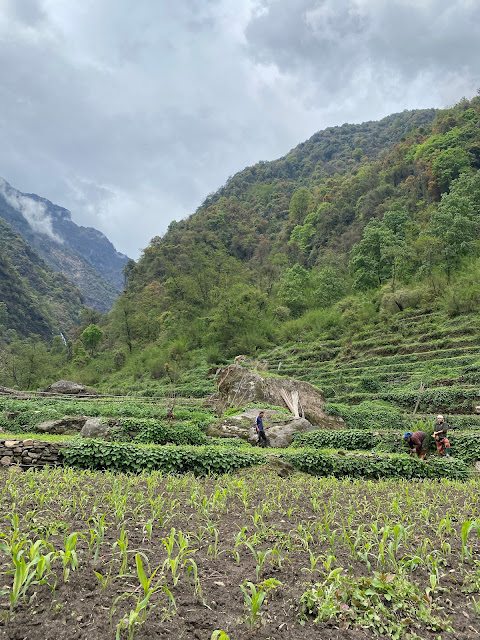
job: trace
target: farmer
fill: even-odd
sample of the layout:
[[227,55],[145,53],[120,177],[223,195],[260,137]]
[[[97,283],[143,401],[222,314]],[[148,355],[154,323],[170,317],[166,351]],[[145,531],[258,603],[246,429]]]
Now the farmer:
[[410,455],[413,455],[414,450],[423,461],[428,451],[428,435],[420,430],[415,432],[407,432],[404,434],[404,438],[407,442],[410,448]]
[[445,418],[441,415],[438,415],[436,421],[434,425],[434,430],[433,435],[435,439],[437,450],[440,456],[450,456],[450,443],[447,437],[447,431],[450,426],[448,422],[443,419]]
[[260,411],[258,417],[257,415],[255,427],[258,435],[258,439],[257,444],[262,447],[267,447],[267,440],[265,432],[263,423],[264,411]]

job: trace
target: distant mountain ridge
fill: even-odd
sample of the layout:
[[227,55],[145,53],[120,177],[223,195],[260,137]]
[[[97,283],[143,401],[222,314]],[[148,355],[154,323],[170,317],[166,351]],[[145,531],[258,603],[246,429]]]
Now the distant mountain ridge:
[[0,177],[0,217],[7,221],[44,260],[53,270],[64,274],[77,285],[84,295],[86,304],[97,311],[108,312],[123,288],[122,270],[129,259],[126,255],[119,253],[105,235],[94,228],[79,226],[73,222],[69,211],[36,194],[23,193],[15,189],[4,179]]
[[64,274],[53,272],[32,247],[4,220],[0,219],[0,336],[5,337],[4,330],[12,329],[22,338],[34,333],[44,339],[49,340],[53,334],[65,333],[75,325],[80,311],[86,302],[81,292]]

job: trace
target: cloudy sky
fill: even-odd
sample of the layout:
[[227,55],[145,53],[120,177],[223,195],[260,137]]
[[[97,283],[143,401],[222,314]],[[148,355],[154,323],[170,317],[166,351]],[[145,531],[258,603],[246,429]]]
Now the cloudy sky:
[[75,223],[101,229],[119,249],[135,259],[153,236],[164,233],[170,221],[190,215],[208,194],[220,187],[230,175],[255,162],[279,157],[317,131],[331,125],[377,119],[402,109],[450,106],[463,96],[472,97],[480,86],[480,0],[134,0],[0,0],[0,175],[22,192],[35,192],[71,210]]

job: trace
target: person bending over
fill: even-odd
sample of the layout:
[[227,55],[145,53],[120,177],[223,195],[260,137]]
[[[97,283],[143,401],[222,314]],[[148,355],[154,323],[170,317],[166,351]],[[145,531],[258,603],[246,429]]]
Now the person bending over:
[[410,455],[413,455],[414,451],[423,461],[427,455],[428,449],[428,435],[421,431],[417,431],[412,433],[408,432],[404,434],[404,438],[407,442],[410,448]]

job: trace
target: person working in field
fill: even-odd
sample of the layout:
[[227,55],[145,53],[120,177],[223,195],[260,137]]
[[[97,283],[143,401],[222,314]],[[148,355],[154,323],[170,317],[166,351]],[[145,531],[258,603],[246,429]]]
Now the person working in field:
[[440,456],[450,456],[450,443],[447,437],[447,431],[450,426],[448,422],[444,418],[442,415],[438,415],[436,421],[434,425],[434,431],[433,435],[436,443],[437,450]]
[[428,445],[429,439],[427,434],[422,431],[418,431],[414,432],[407,432],[404,434],[404,438],[407,442],[410,448],[410,454],[411,456],[415,451],[420,459],[424,460],[428,452]]
[[264,411],[260,411],[256,419],[256,423],[255,427],[258,435],[258,439],[257,444],[262,447],[267,447],[267,440],[265,432],[263,423]]

